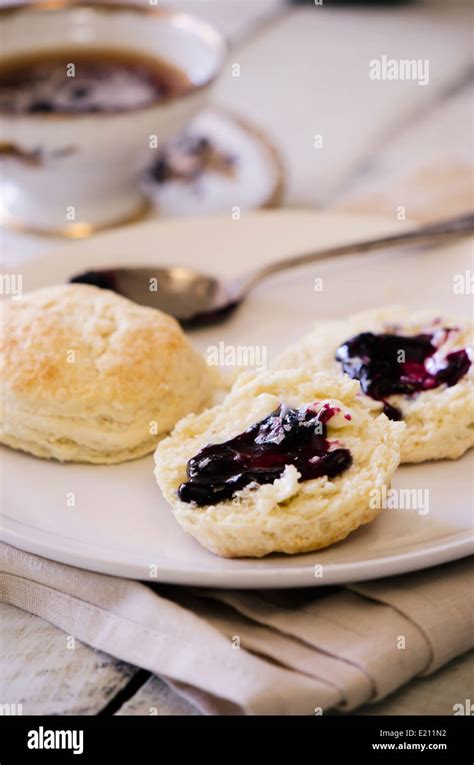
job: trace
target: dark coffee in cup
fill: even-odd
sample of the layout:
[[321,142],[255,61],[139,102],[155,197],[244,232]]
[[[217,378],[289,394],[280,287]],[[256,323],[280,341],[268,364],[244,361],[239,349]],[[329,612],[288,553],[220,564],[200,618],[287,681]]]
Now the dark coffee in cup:
[[184,13],[154,7],[156,3],[111,3],[76,0],[72,2],[17,3],[0,12],[0,138],[0,222],[37,233],[79,238],[103,228],[118,225],[145,215],[149,205],[140,182],[147,165],[157,159],[157,149],[181,131],[206,104],[213,83],[225,64],[226,46],[221,35],[207,23]]
[[48,50],[0,60],[0,112],[11,114],[56,113],[84,114],[98,112],[118,113],[146,107],[161,101],[181,96],[192,90],[198,83],[193,83],[185,72],[167,61],[123,49],[82,49]]

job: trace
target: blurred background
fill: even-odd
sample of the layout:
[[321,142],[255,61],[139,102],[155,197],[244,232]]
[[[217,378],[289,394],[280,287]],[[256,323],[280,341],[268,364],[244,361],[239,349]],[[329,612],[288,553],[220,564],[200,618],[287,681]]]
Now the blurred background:
[[[231,43],[230,59],[214,93],[214,102],[237,112],[262,128],[281,152],[287,175],[285,204],[309,206],[342,206],[394,215],[398,206],[406,206],[407,216],[422,219],[454,213],[472,206],[473,122],[472,91],[473,58],[472,41],[473,4],[467,0],[422,0],[415,2],[312,2],[288,2],[284,0],[188,0],[168,4],[203,17],[221,29]],[[429,81],[425,86],[409,80],[370,80],[369,61],[382,58],[429,60]],[[239,64],[240,74],[236,76],[232,64]]]
[[[212,94],[212,108],[228,110],[245,120],[273,152],[282,170],[278,190],[269,203],[278,205],[344,209],[420,221],[451,215],[472,208],[473,130],[472,82],[473,74],[473,4],[468,0],[424,0],[355,2],[330,0],[130,0],[142,5],[174,8],[208,20],[223,32],[230,44],[229,58]],[[266,170],[264,161],[257,162],[258,147],[245,148],[233,134],[228,121],[223,127],[212,117],[210,131],[224,158],[211,158],[221,175],[228,159],[236,153],[242,178],[226,191],[223,183],[209,191],[220,203],[200,204],[193,189],[186,201],[181,190],[157,189],[158,203],[169,213],[228,211],[234,203],[252,207],[269,202],[265,192],[254,192]],[[413,60],[429,67],[427,82],[403,79],[370,79],[371,60]],[[9,253],[18,250],[18,238],[5,234],[4,245]],[[24,253],[39,250],[29,237],[21,238]],[[207,122],[199,126],[197,136],[206,138]],[[162,183],[160,164],[153,182]]]

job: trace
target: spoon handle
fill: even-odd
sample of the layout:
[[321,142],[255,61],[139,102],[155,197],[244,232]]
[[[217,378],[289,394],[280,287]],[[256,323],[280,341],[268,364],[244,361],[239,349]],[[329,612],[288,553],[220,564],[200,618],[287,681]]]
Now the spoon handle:
[[463,237],[474,233],[474,213],[467,213],[457,217],[418,227],[402,233],[387,236],[318,250],[278,260],[250,273],[238,280],[241,294],[242,296],[256,284],[266,277],[282,271],[328,258],[346,255],[359,254],[376,250],[392,248],[414,244],[420,245],[440,242]]

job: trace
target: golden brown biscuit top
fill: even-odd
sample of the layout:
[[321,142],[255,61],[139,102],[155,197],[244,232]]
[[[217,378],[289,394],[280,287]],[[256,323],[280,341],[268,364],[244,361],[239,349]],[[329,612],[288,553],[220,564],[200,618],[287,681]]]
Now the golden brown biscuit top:
[[42,289],[25,295],[22,300],[3,302],[1,311],[0,358],[3,391],[27,404],[65,409],[64,414],[73,414],[79,404],[82,412],[107,413],[112,409],[119,419],[121,410],[124,416],[147,409],[160,396],[171,393],[183,361],[184,367],[203,361],[190,345],[176,320],[160,311],[140,306],[109,291],[87,285],[75,284]]

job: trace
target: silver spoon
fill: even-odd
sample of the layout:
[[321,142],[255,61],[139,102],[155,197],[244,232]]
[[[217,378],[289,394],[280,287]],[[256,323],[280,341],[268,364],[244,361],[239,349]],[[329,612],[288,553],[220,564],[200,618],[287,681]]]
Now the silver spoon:
[[474,213],[469,213],[449,220],[418,227],[402,233],[314,251],[278,260],[237,278],[224,280],[200,273],[191,268],[182,266],[114,268],[85,272],[74,277],[69,281],[85,283],[112,290],[140,304],[160,309],[174,316],[187,327],[202,325],[223,320],[243,301],[253,287],[267,277],[291,268],[338,256],[356,254],[409,245],[421,245],[436,244],[474,234]]

